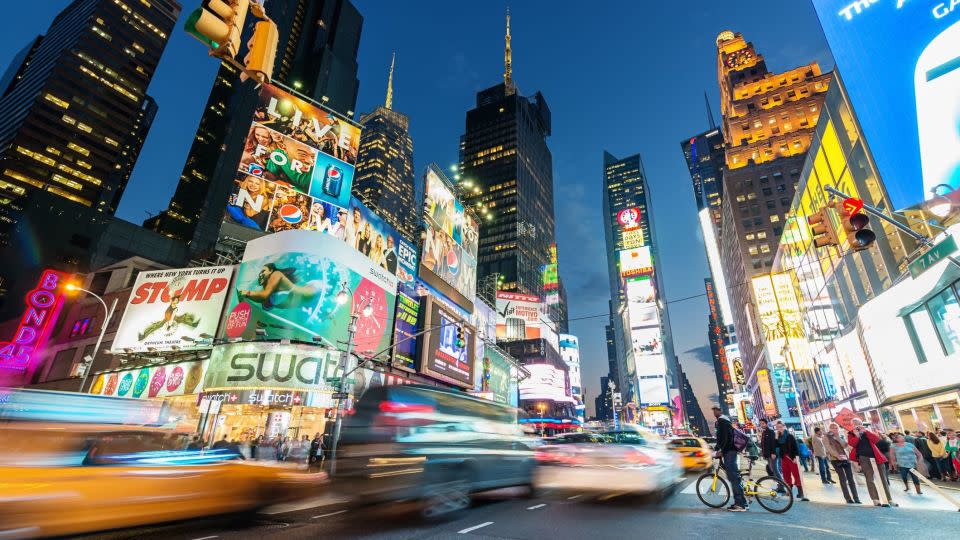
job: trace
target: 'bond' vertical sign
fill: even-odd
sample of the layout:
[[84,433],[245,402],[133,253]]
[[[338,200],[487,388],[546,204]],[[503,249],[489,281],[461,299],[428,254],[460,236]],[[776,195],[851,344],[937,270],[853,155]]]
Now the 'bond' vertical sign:
[[10,342],[0,342],[0,385],[19,386],[29,383],[35,371],[42,352],[42,348],[59,314],[63,301],[63,295],[60,287],[66,275],[52,270],[45,270],[36,288],[25,296],[26,309]]

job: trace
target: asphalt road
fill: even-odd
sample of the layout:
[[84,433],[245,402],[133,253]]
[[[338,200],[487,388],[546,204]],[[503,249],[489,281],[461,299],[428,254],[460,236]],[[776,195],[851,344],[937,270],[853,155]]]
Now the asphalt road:
[[454,538],[497,539],[585,539],[590,540],[640,538],[766,538],[777,539],[810,538],[890,538],[900,536],[907,530],[943,531],[956,530],[958,516],[956,512],[892,508],[857,507],[797,501],[792,509],[784,515],[770,514],[755,504],[744,514],[706,508],[694,494],[678,493],[664,503],[629,496],[546,493],[533,498],[518,497],[520,493],[506,490],[477,496],[470,508],[437,522],[424,522],[409,508],[398,505],[350,508],[341,503],[271,515],[222,517],[120,531],[84,537],[88,539],[173,539],[196,540],[270,538],[297,539],[301,538],[428,539]]

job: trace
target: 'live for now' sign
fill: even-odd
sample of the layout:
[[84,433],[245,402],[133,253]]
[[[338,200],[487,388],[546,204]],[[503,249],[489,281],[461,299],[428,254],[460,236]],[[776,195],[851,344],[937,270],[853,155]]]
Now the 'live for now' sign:
[[958,248],[956,242],[952,236],[949,236],[909,264],[909,270],[913,278],[916,278],[932,266],[956,252]]

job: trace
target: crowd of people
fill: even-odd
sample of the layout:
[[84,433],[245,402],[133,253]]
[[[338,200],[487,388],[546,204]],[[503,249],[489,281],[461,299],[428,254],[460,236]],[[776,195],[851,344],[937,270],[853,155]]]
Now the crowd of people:
[[282,436],[278,435],[271,438],[261,435],[252,440],[244,439],[240,440],[230,439],[225,435],[219,440],[205,448],[203,442],[199,436],[194,436],[186,446],[186,450],[217,450],[234,453],[238,458],[246,460],[272,461],[285,462],[306,465],[312,470],[322,470],[329,456],[329,436],[318,432],[311,439],[308,435],[304,435],[300,438]]
[[[924,495],[918,474],[927,478],[948,482],[960,482],[960,441],[955,430],[884,432],[856,417],[847,431],[836,423],[829,423],[826,427],[816,426],[807,438],[797,434],[781,420],[771,421],[759,420],[756,434],[749,436],[743,451],[751,462],[764,459],[767,474],[780,479],[792,490],[800,501],[809,501],[804,494],[800,466],[806,473],[817,474],[824,485],[836,484],[835,474],[845,501],[852,505],[862,504],[855,479],[855,474],[863,474],[870,499],[876,507],[898,506],[891,495],[890,475],[898,475],[902,481],[904,493],[909,493],[912,487],[917,495]],[[743,432],[743,428],[724,415],[719,407],[714,407],[717,441],[715,456],[719,458],[733,489],[734,502],[728,509],[732,511],[745,511],[747,504],[743,492],[737,458],[741,451],[735,447],[735,435]]]

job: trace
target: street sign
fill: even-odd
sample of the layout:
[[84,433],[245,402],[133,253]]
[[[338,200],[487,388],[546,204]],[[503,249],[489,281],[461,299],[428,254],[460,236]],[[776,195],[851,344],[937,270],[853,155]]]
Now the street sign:
[[912,277],[916,278],[936,263],[946,258],[956,252],[958,248],[955,239],[951,236],[949,236],[939,243],[910,263],[908,267]]
[[[338,385],[340,382],[340,377],[328,377],[324,379],[326,383],[334,385]],[[348,378],[345,382],[349,384],[355,384],[356,380]]]
[[864,205],[864,201],[861,199],[853,197],[848,197],[843,202],[843,208],[847,216],[851,216],[857,214],[863,209]]
[[349,394],[344,392],[337,392],[332,394],[332,399],[337,400],[347,399],[349,396]]

